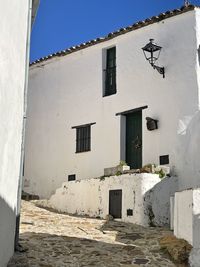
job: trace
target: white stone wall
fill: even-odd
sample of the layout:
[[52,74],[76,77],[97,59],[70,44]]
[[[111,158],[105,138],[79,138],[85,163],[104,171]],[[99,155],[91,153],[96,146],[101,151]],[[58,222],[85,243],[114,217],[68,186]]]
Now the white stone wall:
[[174,219],[174,233],[177,237],[182,238],[186,240],[196,249],[200,249],[200,204],[199,206],[200,200],[200,189],[188,189],[190,190],[185,190],[181,192],[176,192],[175,195]]
[[1,1],[0,15],[1,19],[0,28],[1,35],[0,42],[0,122],[0,127],[0,267],[5,267],[7,264],[14,251],[15,222],[16,218],[18,184],[19,184],[21,150],[24,104],[25,71],[26,63],[26,52],[29,22],[28,18],[29,10],[29,1],[25,0],[15,1],[11,0]]
[[[174,173],[180,176],[181,187],[187,187],[191,184],[200,184],[199,161],[193,164],[193,160],[199,153],[198,145],[190,147],[190,140],[199,133],[198,128],[195,124],[190,124],[191,120],[199,110],[199,90],[197,78],[197,64],[196,11],[191,11],[125,34],[107,41],[62,57],[58,57],[32,66],[30,70],[30,78],[26,140],[24,190],[30,193],[38,194],[42,198],[49,198],[61,184],[66,181],[69,174],[76,174],[77,180],[102,176],[104,168],[117,165],[124,156],[124,148],[120,146],[120,116],[114,116],[119,112],[148,105],[147,109],[143,110],[143,164],[150,163],[159,163],[159,156],[169,154],[170,166]],[[103,50],[112,46],[116,46],[117,78],[117,94],[102,98],[103,84],[102,74],[103,66]],[[141,48],[148,42],[149,38],[154,38],[157,43],[163,47],[158,65],[166,67],[166,76],[165,80],[156,70],[154,70],[144,58]],[[75,153],[76,140],[76,130],[70,127],[93,122],[97,123],[91,127],[91,151],[84,153]],[[152,117],[159,120],[159,129],[151,132],[146,129],[146,116]],[[191,160],[185,162],[185,156],[193,147],[194,149]],[[195,172],[195,176],[189,174]],[[190,139],[186,138],[189,133]]]
[[193,244],[193,210],[192,206],[193,200],[193,190],[186,190],[184,191],[175,193],[174,212],[174,233],[178,238],[182,238],[186,240],[191,244]]
[[[145,194],[160,181],[159,175],[151,174],[126,174],[126,175],[106,177],[102,180],[98,179],[88,179],[84,180],[67,182],[63,183],[61,188],[57,189],[55,194],[50,198],[49,202],[51,207],[59,211],[81,215],[88,215],[91,217],[100,217],[105,219],[109,212],[109,190],[122,190],[122,221],[139,224],[147,226],[149,222],[148,210],[146,210],[146,206],[144,200]],[[133,216],[127,216],[127,209],[133,209]]]

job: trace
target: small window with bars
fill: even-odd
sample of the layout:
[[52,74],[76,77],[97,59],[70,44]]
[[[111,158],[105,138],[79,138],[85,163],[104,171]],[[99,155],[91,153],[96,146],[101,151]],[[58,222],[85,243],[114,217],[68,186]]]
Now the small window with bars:
[[91,123],[89,124],[77,126],[71,127],[76,129],[76,153],[85,152],[90,151],[91,149],[91,125],[95,124],[96,123]]

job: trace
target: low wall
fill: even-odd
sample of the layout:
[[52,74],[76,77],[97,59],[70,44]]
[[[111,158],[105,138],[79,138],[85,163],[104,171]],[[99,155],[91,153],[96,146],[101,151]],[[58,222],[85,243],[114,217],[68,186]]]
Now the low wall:
[[199,249],[200,249],[200,188],[198,189],[193,189],[185,190],[181,192],[177,192],[175,195],[174,218],[174,233],[178,238],[182,238],[188,241],[194,248]]
[[182,238],[188,241],[193,247],[189,259],[189,263],[191,267],[196,267],[200,266],[200,187],[195,189],[190,189],[179,192],[176,192],[175,196],[174,207],[174,233],[178,238]]
[[[122,221],[134,223],[147,226],[149,223],[148,211],[146,211],[146,206],[144,202],[144,197],[147,192],[153,188],[160,180],[159,175],[143,173],[145,174],[126,174],[119,176],[114,176],[102,178],[73,181],[63,183],[61,188],[57,189],[55,194],[50,198],[49,202],[51,207],[59,211],[80,215],[87,215],[91,217],[96,217],[105,218],[109,213],[109,190],[122,190]],[[129,216],[127,214],[128,209],[133,210],[133,215]]]
[[186,239],[192,246],[193,242],[193,238],[192,234],[193,230],[193,221],[192,216],[193,210],[192,212],[193,194],[193,190],[186,190],[184,191],[175,193],[174,208],[174,233],[176,237]]

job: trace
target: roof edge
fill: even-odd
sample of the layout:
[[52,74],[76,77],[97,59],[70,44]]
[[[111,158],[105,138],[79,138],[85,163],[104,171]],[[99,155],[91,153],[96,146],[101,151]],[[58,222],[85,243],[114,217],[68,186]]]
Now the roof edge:
[[193,5],[190,5],[186,6],[182,6],[181,8],[172,10],[171,11],[167,11],[156,16],[153,16],[144,20],[140,21],[137,22],[131,25],[113,32],[108,33],[106,36],[97,38],[80,44],[51,54],[43,57],[30,63],[30,66],[36,65],[38,63],[46,61],[51,59],[55,57],[59,57],[64,56],[95,45],[115,38],[126,33],[136,30],[163,20],[178,15],[182,14],[195,9],[196,8],[200,8],[200,6]]

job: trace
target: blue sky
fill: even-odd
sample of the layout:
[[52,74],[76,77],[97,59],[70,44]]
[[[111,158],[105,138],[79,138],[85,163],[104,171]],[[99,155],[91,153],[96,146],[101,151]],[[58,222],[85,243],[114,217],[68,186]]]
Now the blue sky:
[[[40,5],[34,26],[32,31],[31,44],[31,61],[69,47],[99,37],[106,35],[108,33],[123,27],[130,25],[139,20],[147,18],[165,11],[181,7],[185,0],[116,0],[77,0],[73,1],[67,0],[40,0]],[[192,0],[192,4],[200,5],[200,0]]]

